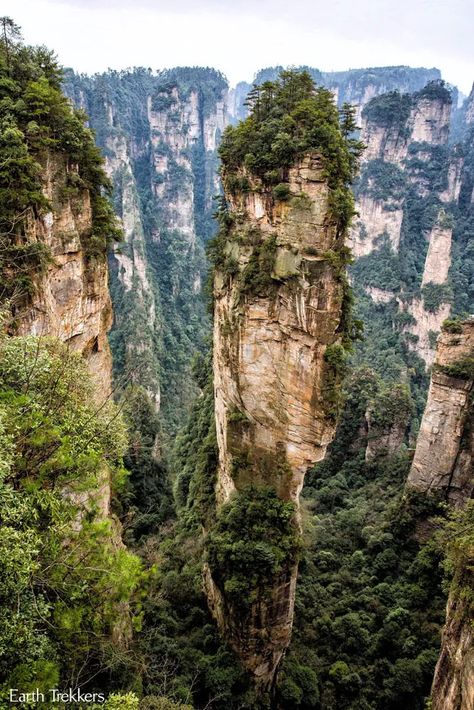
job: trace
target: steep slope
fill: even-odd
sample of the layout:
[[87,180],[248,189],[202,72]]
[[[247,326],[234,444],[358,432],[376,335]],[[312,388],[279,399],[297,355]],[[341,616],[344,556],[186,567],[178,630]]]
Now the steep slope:
[[[339,380],[344,364],[344,346],[350,339],[349,299],[344,271],[346,225],[351,215],[351,200],[346,186],[355,168],[329,92],[321,89],[315,94],[308,74],[285,73],[280,81],[260,90],[250,119],[226,134],[221,149],[225,202],[220,213],[221,231],[214,246],[214,375],[216,426],[219,455],[216,489],[218,511],[217,522],[211,529],[205,578],[208,600],[219,627],[261,690],[269,690],[291,633],[297,565],[298,500],[307,466],[321,459],[334,432]],[[266,121],[292,121],[297,132],[299,111],[308,109],[308,123],[302,129],[307,149],[287,138],[286,154],[265,143]],[[236,534],[243,535],[242,545],[249,545],[249,559],[236,561],[229,554]],[[325,130],[336,146],[339,158],[331,162]],[[246,533],[235,524],[247,510]],[[245,570],[255,554],[255,570]],[[258,561],[259,553],[269,556]]]
[[472,538],[472,499],[474,491],[474,476],[473,455],[474,451],[472,397],[474,382],[474,320],[463,321],[447,321],[439,338],[428,398],[419,433],[415,455],[407,480],[407,490],[420,492],[446,501],[461,511],[448,526],[446,540],[449,568],[453,573],[440,654],[435,672],[432,689],[432,706],[434,710],[468,710],[474,706],[474,639],[472,631],[472,561],[474,549]]
[[190,375],[190,362],[195,352],[203,349],[209,327],[201,291],[206,275],[205,245],[212,234],[213,196],[218,192],[216,147],[225,125],[227,85],[221,74],[213,70],[180,68],[155,74],[139,69],[129,72],[112,72],[90,78],[69,73],[66,78],[66,91],[76,104],[86,108],[100,145],[105,153],[107,170],[114,184],[115,206],[124,223],[125,243],[111,256],[111,288],[116,316],[111,336],[116,375],[145,387],[169,434],[176,432],[196,391]]
[[407,483],[409,487],[430,494],[439,495],[453,506],[461,507],[473,496],[474,488],[473,463],[472,459],[473,447],[472,404],[474,349],[474,319],[461,324],[456,321],[447,322],[438,340],[436,360],[434,364],[428,398],[420,429],[414,458]]
[[[413,359],[407,357],[407,350],[421,358],[428,367],[433,363],[436,339],[443,321],[451,314],[471,313],[473,309],[472,290],[473,268],[470,243],[472,228],[472,132],[467,131],[463,144],[448,145],[451,128],[451,99],[446,88],[439,84],[428,84],[423,90],[411,95],[392,93],[373,99],[363,111],[362,140],[368,145],[356,191],[359,216],[352,229],[353,250],[358,259],[352,271],[362,317],[387,333],[380,342],[397,341],[398,353],[409,368],[413,368]],[[368,345],[373,338],[369,332]]]

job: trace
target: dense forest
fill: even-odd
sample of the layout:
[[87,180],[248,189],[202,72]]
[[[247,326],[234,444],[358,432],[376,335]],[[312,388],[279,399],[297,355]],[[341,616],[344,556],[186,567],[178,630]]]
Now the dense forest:
[[[21,707],[145,710],[235,709],[441,710],[431,690],[449,598],[460,625],[472,623],[473,506],[471,465],[461,491],[462,505],[450,506],[449,490],[459,459],[471,461],[473,356],[466,324],[473,309],[474,131],[467,106],[456,110],[457,92],[440,80],[439,71],[400,67],[332,73],[274,68],[261,71],[232,116],[227,110],[228,81],[211,68],[184,67],[155,73],[142,68],[87,77],[60,68],[49,49],[25,46],[15,22],[3,17],[0,44],[0,481],[0,708],[10,708],[10,688],[45,693],[45,701],[24,697]],[[271,456],[263,455],[257,420],[245,403],[244,338],[248,322],[261,321],[265,303],[268,328],[281,317],[285,338],[292,327],[307,347],[315,322],[314,378],[321,386],[312,396],[322,454],[312,459],[296,496],[291,490],[292,463],[280,440]],[[465,397],[460,440],[448,487],[428,494],[408,485],[431,377]],[[262,691],[239,643],[278,585],[293,574],[296,589],[288,636],[270,683]],[[399,234],[374,230],[367,201],[399,219]],[[444,281],[432,276],[430,249],[435,238],[448,247]],[[223,420],[215,390],[227,369],[234,388]],[[218,618],[202,570],[209,570],[228,619]],[[431,134],[421,134],[416,121],[426,106],[437,108]],[[68,332],[39,321],[37,314],[57,312],[71,324]],[[91,695],[53,703],[46,698],[53,687]],[[448,349],[464,348],[462,357],[434,355],[439,334]],[[223,442],[229,446],[230,476],[223,477]],[[264,422],[287,421],[276,405]],[[392,150],[392,136],[407,146],[402,158]],[[90,325],[91,303],[101,302],[99,319]],[[110,319],[106,270],[115,317],[107,341]],[[383,136],[381,154],[371,153],[374,135]],[[363,100],[367,85],[377,86],[375,98]],[[320,236],[304,245],[305,230]],[[259,648],[271,638],[271,620]],[[218,308],[228,298],[229,318]],[[264,399],[258,381],[252,398]]]

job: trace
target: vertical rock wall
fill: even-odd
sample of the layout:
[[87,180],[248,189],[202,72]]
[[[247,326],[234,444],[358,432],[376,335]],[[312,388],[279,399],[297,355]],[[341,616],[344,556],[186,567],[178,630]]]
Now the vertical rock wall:
[[[434,359],[434,338],[450,311],[448,275],[452,259],[452,240],[453,222],[448,211],[459,198],[463,162],[457,149],[449,153],[448,144],[452,102],[448,92],[435,83],[414,94],[384,94],[368,104],[362,115],[362,140],[367,146],[357,193],[358,218],[354,223],[351,234],[353,252],[356,258],[369,257],[385,249],[393,264],[393,273],[400,269],[399,286],[395,286],[391,296],[397,301],[399,311],[406,315],[405,333],[408,348],[415,351],[429,366]],[[386,289],[386,285],[374,275],[374,266],[366,283],[369,288]],[[403,284],[409,273],[411,283]]]
[[472,365],[474,358],[474,319],[462,323],[462,332],[442,332],[438,340],[437,354],[432,375],[428,398],[420,429],[414,458],[408,479],[408,486],[427,493],[439,495],[451,504],[460,507],[474,494],[474,481],[473,454],[474,450],[472,398],[474,382],[472,374]]
[[[451,332],[444,330],[438,340],[437,354],[431,380],[427,403],[419,433],[415,455],[406,487],[444,499],[452,506],[463,509],[474,494],[474,425],[473,408],[474,320],[472,319],[450,327]],[[432,710],[472,710],[474,706],[474,636],[472,622],[472,604],[469,599],[473,587],[472,568],[458,564],[448,602],[440,652],[432,687]],[[461,587],[469,594],[460,594]]]
[[68,178],[77,171],[64,155],[49,153],[45,156],[42,174],[43,190],[53,209],[43,216],[29,215],[26,231],[29,242],[41,242],[49,249],[52,257],[44,273],[35,277],[33,293],[14,315],[13,332],[20,335],[51,336],[57,337],[84,356],[96,383],[98,399],[104,401],[111,393],[111,356],[107,336],[112,320],[112,311],[108,285],[108,272],[105,251],[101,256],[87,254],[87,244],[92,231],[92,216],[89,192],[85,189],[76,190],[72,197],[66,189]]
[[115,207],[124,222],[125,242],[116,249],[110,260],[111,282],[115,319],[111,334],[115,374],[118,380],[132,381],[143,386],[161,414],[166,431],[173,435],[184,420],[186,409],[196,394],[190,371],[190,361],[195,352],[203,349],[209,326],[202,290],[207,271],[205,245],[213,232],[213,197],[219,190],[217,171],[217,146],[226,123],[227,89],[225,79],[215,70],[182,68],[153,74],[149,71],[111,72],[92,78],[68,75],[65,89],[75,103],[84,106],[106,157],[107,170],[114,184]]
[[[329,191],[318,155],[308,155],[289,171],[290,199],[277,201],[252,177],[250,191],[226,194],[236,221],[227,236],[224,250],[233,265],[233,274],[217,268],[214,284],[214,374],[216,421],[219,452],[219,463],[216,492],[219,506],[249,486],[271,487],[281,499],[297,504],[307,467],[322,459],[336,429],[331,405],[334,383],[325,355],[327,348],[340,340],[343,286],[331,257],[341,245],[328,206]],[[217,584],[209,567],[206,572],[206,587],[211,608],[221,628],[246,667],[251,671],[260,686],[268,687],[290,638],[297,568],[295,563],[284,571],[266,596],[255,601],[246,620],[239,618],[223,587]],[[265,259],[266,281],[259,280],[256,253]]]

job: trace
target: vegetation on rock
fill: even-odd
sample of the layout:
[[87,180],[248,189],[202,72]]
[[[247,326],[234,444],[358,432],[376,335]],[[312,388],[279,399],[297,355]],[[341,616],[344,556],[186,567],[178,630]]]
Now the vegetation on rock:
[[121,236],[108,196],[111,186],[103,169],[103,158],[95,144],[93,134],[84,126],[85,114],[73,109],[61,90],[62,73],[52,53],[43,47],[27,47],[23,45],[19,30],[9,18],[3,18],[4,31],[0,38],[0,160],[2,167],[0,179],[0,272],[2,280],[2,289],[0,294],[3,299],[28,295],[33,287],[33,277],[38,277],[45,269],[51,256],[45,244],[31,238],[32,220],[58,208],[45,197],[43,178],[45,163],[53,156],[66,161],[68,177],[67,190],[64,199],[81,195],[87,190],[90,197],[93,217],[91,233],[87,235],[83,247],[87,256],[104,257],[107,244]]

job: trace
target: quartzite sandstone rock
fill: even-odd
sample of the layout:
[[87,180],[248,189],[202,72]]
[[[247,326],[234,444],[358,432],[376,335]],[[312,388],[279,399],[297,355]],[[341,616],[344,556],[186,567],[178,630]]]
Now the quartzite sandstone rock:
[[[250,191],[226,194],[237,222],[228,236],[225,248],[242,275],[256,243],[272,245],[273,271],[268,293],[246,293],[238,276],[229,276],[220,271],[215,274],[214,353],[215,404],[219,457],[216,492],[219,506],[229,500],[233,493],[251,484],[272,486],[281,499],[293,501],[297,506],[306,468],[323,458],[335,428],[334,418],[328,410],[327,371],[324,354],[329,345],[339,342],[343,284],[329,255],[343,245],[328,207],[329,190],[318,155],[308,155],[289,171],[290,200],[275,200],[253,177]],[[220,627],[246,667],[251,671],[260,687],[269,687],[277,666],[290,640],[297,568],[293,565],[282,573],[269,594],[254,603],[247,621],[239,619],[226,597],[225,591],[217,586],[208,567],[205,576],[209,605]],[[244,467],[238,465],[243,456],[249,464]]]
[[474,491],[472,405],[473,380],[450,376],[442,371],[443,367],[450,366],[468,357],[474,357],[474,319],[463,323],[461,334],[442,332],[438,340],[437,353],[426,406],[421,425],[414,458],[408,479],[408,486],[428,493],[439,494],[454,506],[461,506],[471,497]]

